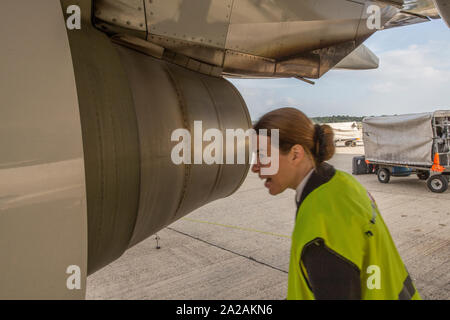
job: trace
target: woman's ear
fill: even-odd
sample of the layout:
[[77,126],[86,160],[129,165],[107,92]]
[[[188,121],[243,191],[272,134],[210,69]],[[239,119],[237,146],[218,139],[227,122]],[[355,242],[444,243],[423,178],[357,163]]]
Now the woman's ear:
[[297,144],[293,146],[292,147],[290,153],[291,153],[290,160],[294,162],[294,163],[298,163],[302,161],[304,157],[305,153],[304,149],[301,145]]

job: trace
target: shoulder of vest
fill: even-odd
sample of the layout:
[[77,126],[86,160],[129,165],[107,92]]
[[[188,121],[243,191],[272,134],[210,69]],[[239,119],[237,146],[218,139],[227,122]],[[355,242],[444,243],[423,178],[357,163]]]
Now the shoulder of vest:
[[[330,201],[335,204],[339,203],[340,206],[345,208],[354,213],[355,206],[355,202],[358,203],[357,210],[363,212],[373,211],[370,205],[370,201],[366,190],[358,183],[354,177],[346,173],[336,169],[330,165],[325,163],[319,170],[314,171],[307,183],[303,192],[299,203],[297,207],[296,218],[297,220],[299,212],[303,209],[310,208],[311,203],[313,203],[315,213],[320,212],[322,207],[326,210],[330,210]],[[349,194],[353,194],[350,198],[344,197]]]
[[309,194],[324,184],[328,182],[334,177],[336,173],[336,169],[328,163],[324,162],[318,167],[314,170],[304,188],[298,205],[297,210],[301,205],[302,203]]

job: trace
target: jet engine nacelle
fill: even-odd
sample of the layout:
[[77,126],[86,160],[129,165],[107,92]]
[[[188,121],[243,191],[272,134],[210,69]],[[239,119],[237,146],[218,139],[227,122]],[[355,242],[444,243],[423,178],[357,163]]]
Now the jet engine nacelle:
[[[250,163],[234,164],[175,164],[171,157],[172,149],[179,141],[172,141],[173,130],[185,128],[194,136],[194,121],[202,121],[203,131],[214,127],[225,135],[226,129],[249,129],[252,123],[244,101],[233,85],[225,79],[194,71],[121,46],[91,24],[91,1],[46,1],[45,5],[7,0],[1,4],[1,12],[7,12],[11,17],[3,20],[17,32],[13,35],[4,26],[2,36],[6,50],[0,51],[0,58],[8,72],[0,75],[2,103],[0,119],[1,138],[0,177],[0,298],[79,298],[84,296],[86,276],[115,260],[127,249],[192,211],[214,200],[228,196],[237,190],[247,175]],[[66,30],[65,20],[67,7],[74,4],[81,7],[81,29]],[[79,275],[83,279],[70,282]],[[27,20],[22,22],[14,13]]]
[[252,124],[244,100],[230,82],[221,77],[215,77],[195,72],[165,61],[160,60],[117,44],[90,24],[89,8],[82,8],[84,27],[80,30],[68,31],[79,101],[85,161],[88,221],[88,274],[106,265],[118,257],[128,248],[141,241],[190,212],[213,200],[231,195],[240,185],[248,172],[249,164],[175,164],[170,157],[175,143],[170,138],[175,129],[186,128],[194,135],[193,121],[202,121],[203,129],[216,128],[225,133],[225,129],[241,128],[246,131]]

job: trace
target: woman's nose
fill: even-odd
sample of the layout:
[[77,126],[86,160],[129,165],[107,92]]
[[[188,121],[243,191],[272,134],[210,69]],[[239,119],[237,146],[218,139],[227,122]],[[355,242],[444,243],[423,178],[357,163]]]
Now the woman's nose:
[[255,163],[256,164],[253,164],[251,168],[252,172],[257,173],[259,172],[260,168],[259,169],[259,164]]

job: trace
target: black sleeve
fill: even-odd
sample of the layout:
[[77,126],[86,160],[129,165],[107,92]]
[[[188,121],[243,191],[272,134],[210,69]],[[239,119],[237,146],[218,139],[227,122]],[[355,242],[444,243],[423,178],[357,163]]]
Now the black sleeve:
[[316,299],[321,300],[350,300],[361,299],[361,292],[360,271],[358,267],[350,261],[340,255],[326,246],[323,239],[318,238],[304,246],[301,258],[309,279],[309,285]]

